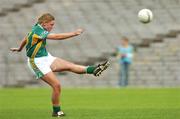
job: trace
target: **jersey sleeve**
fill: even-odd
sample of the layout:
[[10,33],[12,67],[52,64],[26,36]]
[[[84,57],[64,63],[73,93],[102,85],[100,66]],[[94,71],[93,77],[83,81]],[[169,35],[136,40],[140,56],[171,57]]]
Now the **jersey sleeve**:
[[40,29],[41,30],[37,30],[35,33],[37,38],[38,36],[38,39],[42,39],[42,40],[47,38],[47,37],[49,33],[48,31]]
[[46,39],[49,33],[48,31],[44,31],[42,32],[41,32],[40,36],[39,34],[40,39]]

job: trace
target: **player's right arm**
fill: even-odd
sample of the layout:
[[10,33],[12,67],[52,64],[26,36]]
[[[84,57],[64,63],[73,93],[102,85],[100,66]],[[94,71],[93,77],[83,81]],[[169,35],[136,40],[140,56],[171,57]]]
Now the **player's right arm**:
[[11,51],[14,52],[16,51],[17,52],[23,51],[22,50],[26,44],[26,41],[27,37],[24,37],[20,44],[21,45],[17,48],[10,48]]
[[50,34],[47,35],[47,39],[54,40],[62,40],[66,39],[79,35],[83,33],[83,29],[77,29],[76,31],[72,32],[64,33]]

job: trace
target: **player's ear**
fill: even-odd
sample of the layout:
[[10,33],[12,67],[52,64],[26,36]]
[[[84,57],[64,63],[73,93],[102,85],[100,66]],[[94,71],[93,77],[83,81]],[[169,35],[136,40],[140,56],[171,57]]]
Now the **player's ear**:
[[46,22],[43,21],[41,24],[42,27],[45,27],[46,23]]
[[41,25],[44,25],[45,22],[43,22],[45,21],[41,22]]

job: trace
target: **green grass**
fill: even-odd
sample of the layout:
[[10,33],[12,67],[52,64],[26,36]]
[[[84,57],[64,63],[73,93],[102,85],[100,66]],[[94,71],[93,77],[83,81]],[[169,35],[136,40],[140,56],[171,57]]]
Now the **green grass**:
[[[64,119],[180,119],[180,88],[170,88],[148,89],[144,89],[140,88],[138,89],[134,88],[116,89],[109,88],[103,89],[95,89],[85,88],[78,89],[75,88],[71,89],[63,89],[62,94],[62,108],[67,115]],[[3,89],[0,89],[0,119],[51,119],[51,105],[50,101],[51,91],[49,88],[45,89],[38,89],[24,88],[20,89],[16,88],[7,88]]]

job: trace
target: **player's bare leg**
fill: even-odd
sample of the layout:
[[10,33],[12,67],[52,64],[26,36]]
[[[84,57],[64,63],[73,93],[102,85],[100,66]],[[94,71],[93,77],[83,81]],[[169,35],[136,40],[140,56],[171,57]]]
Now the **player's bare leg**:
[[57,78],[53,72],[50,72],[48,73],[41,78],[42,80],[49,84],[52,88],[52,98],[53,112],[52,116],[64,116],[64,113],[61,111],[60,106],[60,101],[61,87],[60,82]]
[[82,74],[86,73],[86,67],[84,66],[75,64],[59,58],[56,58],[54,62],[52,63],[51,67],[52,71],[57,72],[66,71],[70,71],[78,74]]
[[109,61],[107,61],[103,63],[96,66],[84,66],[75,64],[64,60],[59,58],[56,58],[54,62],[52,63],[51,68],[53,72],[69,71],[79,74],[85,74],[83,73],[94,74],[95,76],[99,76],[109,65],[110,64]]

